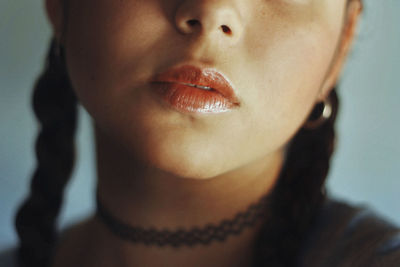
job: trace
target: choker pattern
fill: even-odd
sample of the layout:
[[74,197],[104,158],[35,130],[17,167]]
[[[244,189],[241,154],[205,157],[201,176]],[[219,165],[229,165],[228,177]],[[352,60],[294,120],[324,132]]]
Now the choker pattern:
[[96,195],[96,217],[116,236],[124,240],[137,244],[139,243],[148,246],[157,246],[162,247],[167,246],[178,247],[187,246],[192,247],[196,245],[207,245],[215,241],[220,242],[225,241],[228,237],[241,234],[246,228],[250,228],[255,225],[257,221],[266,216],[267,207],[270,202],[270,194],[265,195],[258,201],[252,204],[244,211],[239,212],[231,218],[222,220],[217,224],[208,224],[201,227],[195,226],[189,229],[179,228],[176,230],[148,228],[144,228],[139,226],[132,226],[116,218],[102,203],[98,194]]

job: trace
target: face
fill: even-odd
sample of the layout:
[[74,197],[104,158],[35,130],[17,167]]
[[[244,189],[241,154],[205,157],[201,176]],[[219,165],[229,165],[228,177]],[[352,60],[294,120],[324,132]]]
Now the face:
[[[222,0],[218,1],[206,0],[67,0],[68,16],[64,39],[68,71],[75,91],[81,103],[93,118],[97,129],[123,146],[135,156],[158,168],[179,176],[202,179],[217,176],[263,158],[268,157],[281,150],[301,126],[324,88],[341,34],[346,8],[346,0]],[[149,81],[155,74],[182,63],[203,67],[213,68],[224,74],[233,85],[241,105],[227,112],[215,114],[188,114],[166,106],[153,94]],[[192,19],[200,22],[190,26],[185,22]],[[221,25],[229,27],[230,32],[223,32]]]

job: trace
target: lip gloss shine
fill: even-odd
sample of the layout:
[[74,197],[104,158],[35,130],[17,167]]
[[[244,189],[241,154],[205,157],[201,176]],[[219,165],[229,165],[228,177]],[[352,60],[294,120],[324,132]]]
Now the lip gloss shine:
[[154,87],[156,93],[171,106],[181,112],[186,113],[219,113],[226,112],[234,108],[237,104],[233,103],[216,91],[211,89],[211,90],[202,89],[178,83],[166,82],[158,82],[151,85]]

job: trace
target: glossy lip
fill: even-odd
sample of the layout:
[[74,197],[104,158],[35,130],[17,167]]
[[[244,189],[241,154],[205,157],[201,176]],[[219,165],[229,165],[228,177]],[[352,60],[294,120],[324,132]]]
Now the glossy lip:
[[[187,85],[189,84],[194,85],[213,88],[211,91],[217,92],[223,96],[228,101],[235,105],[239,105],[240,103],[234,91],[235,91],[230,81],[221,73],[211,68],[201,68],[191,65],[183,65],[178,67],[174,67],[167,70],[154,76],[151,80],[152,83],[177,83]],[[201,90],[207,91],[203,89],[197,89]]]

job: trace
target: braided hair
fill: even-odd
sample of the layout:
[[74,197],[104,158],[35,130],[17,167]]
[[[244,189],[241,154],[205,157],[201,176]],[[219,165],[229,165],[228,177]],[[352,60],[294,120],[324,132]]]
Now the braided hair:
[[[56,221],[62,204],[64,188],[70,177],[74,162],[74,139],[77,117],[77,99],[74,93],[66,70],[64,53],[57,55],[57,41],[53,39],[48,53],[46,68],[35,84],[33,99],[33,107],[41,127],[36,143],[37,167],[33,175],[29,195],[18,210],[15,223],[20,242],[18,253],[18,260],[21,267],[49,267],[57,240]],[[329,167],[330,158],[333,152],[335,139],[334,126],[338,105],[337,90],[333,89],[330,95],[333,113],[329,120],[317,129],[310,130],[301,128],[288,145],[286,160],[272,198],[273,202],[270,208],[275,219],[261,232],[257,252],[257,266],[262,266],[264,262],[269,266],[295,266],[295,261],[301,244],[318,210],[325,198],[323,190]]]
[[47,63],[44,71],[36,82],[33,95],[33,109],[40,123],[41,127],[36,143],[37,166],[31,182],[29,195],[18,210],[15,221],[16,228],[20,241],[18,252],[18,261],[20,266],[45,267],[50,266],[51,256],[57,240],[56,221],[62,202],[64,188],[71,174],[74,162],[74,138],[76,126],[77,108],[77,101],[68,78],[63,55],[59,57],[58,52],[64,53],[59,50],[56,40],[52,40],[47,58]]
[[[297,266],[302,243],[306,238],[326,198],[325,191],[325,181],[327,177],[330,165],[330,159],[335,149],[335,123],[339,106],[339,101],[336,88],[332,88],[328,97],[332,107],[332,113],[329,119],[317,128],[301,128],[290,142],[288,146],[285,162],[276,186],[271,194],[272,203],[269,211],[273,219],[264,227],[258,240],[258,248],[255,252],[256,266],[267,266],[282,267]],[[318,113],[319,105],[317,104],[311,113],[309,119]],[[354,1],[360,1],[362,10],[364,1],[360,0],[347,0],[347,8]]]
[[[326,198],[324,185],[328,172],[330,164],[330,159],[334,151],[335,139],[335,134],[334,125],[336,118],[339,102],[335,87],[331,92],[329,96],[332,107],[332,116],[317,128],[313,129],[301,128],[289,144],[285,162],[276,186],[272,194],[272,203],[269,211],[273,219],[264,228],[260,236],[256,258],[258,262],[257,266],[276,266],[283,267],[296,266],[296,261],[303,241],[318,212]],[[310,116],[318,112],[319,105],[316,105]]]

